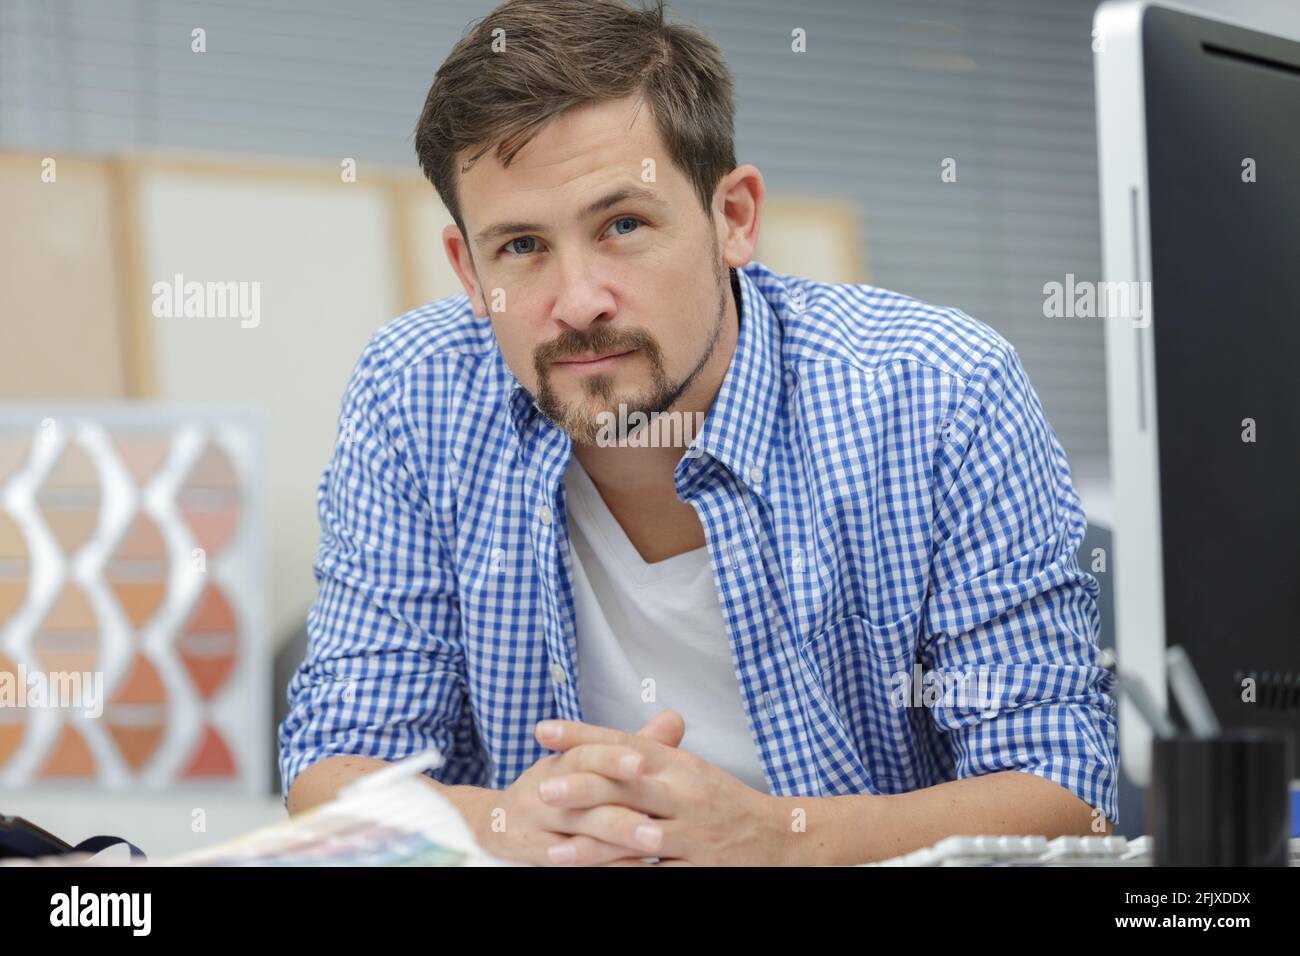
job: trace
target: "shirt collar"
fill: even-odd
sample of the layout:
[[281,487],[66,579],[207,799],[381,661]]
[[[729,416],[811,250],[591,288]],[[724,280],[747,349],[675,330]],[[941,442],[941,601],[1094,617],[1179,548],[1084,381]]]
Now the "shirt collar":
[[[781,397],[780,326],[768,302],[744,268],[731,271],[741,293],[738,304],[739,330],[735,352],[718,394],[693,445],[697,453],[702,452],[719,461],[756,494],[764,496]],[[687,457],[678,466],[679,473],[693,458]]]
[[[770,305],[745,269],[730,269],[733,295],[737,293],[738,339],[733,357],[715,400],[691,446],[695,453],[683,457],[678,472],[705,454],[722,463],[753,492],[763,496],[781,398],[780,325]],[[556,428],[543,417],[533,395],[510,375],[509,412],[521,449],[528,447],[528,432],[535,418],[541,418],[547,427]]]
[[511,383],[509,396],[510,416],[520,448],[526,447],[526,441],[529,427],[534,417],[540,414],[540,409],[531,393],[511,374],[507,372]]

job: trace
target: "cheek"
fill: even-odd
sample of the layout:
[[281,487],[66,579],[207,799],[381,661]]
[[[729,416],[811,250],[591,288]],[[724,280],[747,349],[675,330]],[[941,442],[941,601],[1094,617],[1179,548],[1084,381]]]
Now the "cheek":
[[502,318],[493,316],[493,328],[498,346],[508,366],[517,379],[526,386],[533,386],[535,377],[533,358],[536,347],[540,344],[539,340]]
[[693,361],[712,329],[716,316],[716,291],[709,289],[685,292],[674,290],[669,306],[661,312],[659,329],[656,333],[669,364]]

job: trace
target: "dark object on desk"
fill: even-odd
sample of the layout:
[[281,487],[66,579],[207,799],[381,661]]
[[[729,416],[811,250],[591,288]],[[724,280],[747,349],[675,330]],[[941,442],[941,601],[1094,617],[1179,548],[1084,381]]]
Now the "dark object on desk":
[[1153,863],[1158,866],[1287,866],[1290,824],[1291,741],[1286,733],[1265,729],[1246,728],[1227,730],[1213,737],[1178,736],[1153,741],[1152,763],[1153,777],[1148,796],[1149,829],[1153,838]]
[[103,836],[93,836],[74,845],[68,843],[22,817],[0,814],[0,859],[12,858],[31,859],[75,853],[93,854],[114,845],[124,844],[129,848],[132,859],[146,860],[145,854],[138,847],[119,837]]

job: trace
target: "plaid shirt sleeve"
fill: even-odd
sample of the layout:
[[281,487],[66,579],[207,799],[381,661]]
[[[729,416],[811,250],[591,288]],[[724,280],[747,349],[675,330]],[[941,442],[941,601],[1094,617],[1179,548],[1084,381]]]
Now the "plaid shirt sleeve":
[[319,485],[317,498],[321,535],[314,571],[320,590],[307,618],[308,646],[306,657],[288,685],[290,711],[279,729],[280,765],[285,801],[292,783],[306,767],[329,756],[349,754],[394,761],[436,746],[447,761],[429,775],[448,783],[479,783],[485,775],[468,710],[454,573],[429,497],[429,476],[421,474],[409,450],[425,439],[401,404],[402,377],[387,370],[380,348],[372,341],[355,368],[343,399],[337,444]]
[[1078,567],[1076,553],[1086,529],[1086,519],[1071,483],[1067,459],[1012,346],[1003,342],[986,356],[955,401],[945,422],[937,461],[935,545],[921,649],[922,665],[943,675],[971,674],[980,692],[945,696],[929,712],[953,756],[958,778],[1014,769],[1051,779],[1115,822],[1117,818],[1117,705],[1109,693],[1114,676],[1098,664],[1098,581]]

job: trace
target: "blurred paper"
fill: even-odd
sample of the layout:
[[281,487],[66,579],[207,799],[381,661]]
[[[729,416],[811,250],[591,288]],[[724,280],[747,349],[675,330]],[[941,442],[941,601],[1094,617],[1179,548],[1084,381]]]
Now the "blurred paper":
[[488,856],[480,849],[459,811],[421,777],[422,770],[442,763],[435,751],[409,759],[360,779],[341,790],[337,799],[287,820],[213,847],[172,858],[165,865],[190,866],[478,866],[509,865]]
[[459,811],[421,776],[422,771],[442,763],[436,752],[429,752],[361,778],[344,788],[335,800],[288,819],[210,847],[162,860],[130,862],[105,852],[93,857],[77,854],[32,860],[0,860],[0,866],[391,866],[512,866],[481,851]]

